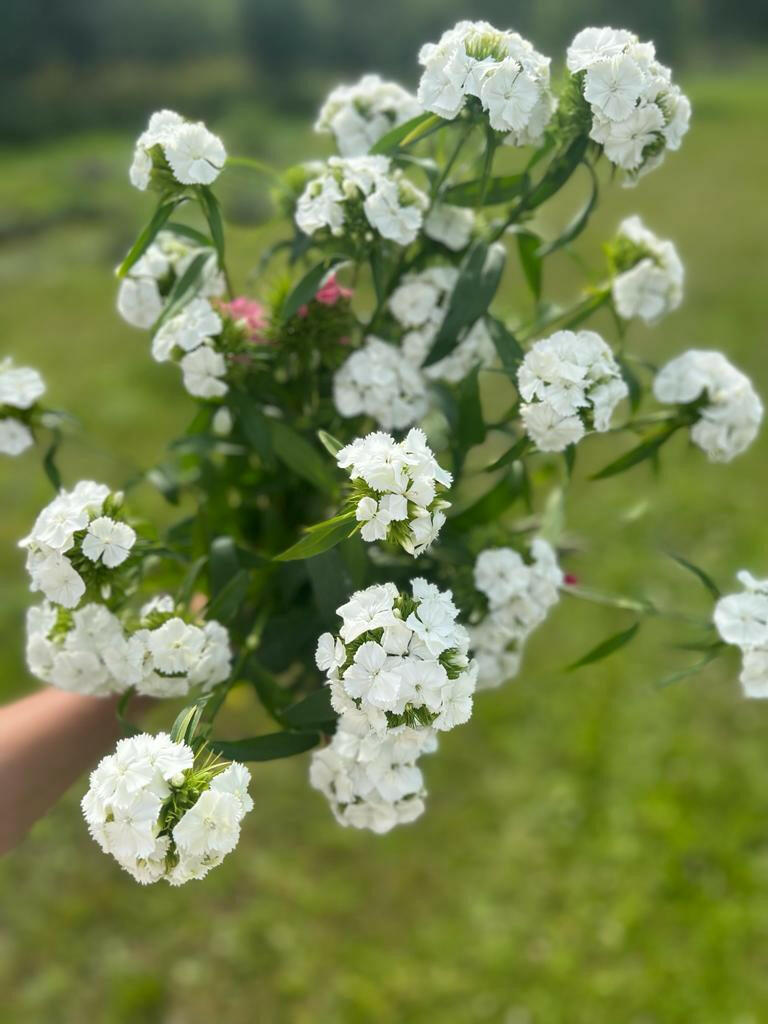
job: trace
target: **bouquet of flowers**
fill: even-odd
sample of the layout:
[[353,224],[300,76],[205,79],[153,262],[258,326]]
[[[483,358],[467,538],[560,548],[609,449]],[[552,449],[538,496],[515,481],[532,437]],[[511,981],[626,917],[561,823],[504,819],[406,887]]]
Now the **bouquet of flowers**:
[[[157,197],[155,210],[119,268],[118,312],[148,335],[151,358],[176,365],[195,410],[189,429],[145,476],[181,514],[161,536],[136,516],[135,480],[118,490],[87,480],[63,489],[54,460],[63,422],[41,403],[44,385],[37,371],[0,363],[0,452],[16,456],[50,430],[43,463],[57,493],[23,540],[31,589],[42,596],[26,617],[29,670],[45,683],[91,695],[117,694],[126,737],[93,773],[82,810],[94,839],[141,883],[199,879],[237,844],[241,819],[252,807],[245,764],[312,751],[308,776],[341,825],[383,832],[423,814],[426,794],[419,758],[437,749],[440,734],[468,722],[477,691],[498,686],[518,674],[528,638],[564,593],[646,614],[660,613],[650,602],[593,594],[563,572],[562,505],[581,444],[624,435],[629,445],[595,475],[603,479],[660,456],[666,441],[683,430],[711,461],[729,461],[753,442],[763,408],[748,379],[719,352],[692,348],[658,369],[632,354],[627,341],[631,321],[656,322],[681,304],[684,274],[675,246],[630,215],[606,246],[605,274],[563,307],[542,298],[545,261],[584,232],[597,201],[602,165],[632,186],[679,147],[689,124],[690,104],[648,43],[627,31],[588,27],[571,42],[560,81],[550,79],[550,61],[516,33],[463,21],[420,50],[421,77],[416,96],[372,74],[333,91],[321,108],[315,129],[332,136],[339,154],[277,173],[246,157],[233,157],[206,127],[167,110],[154,114],[136,144],[129,180]],[[234,165],[267,175],[285,236],[263,255],[259,299],[235,292],[215,182]],[[743,687],[747,696],[768,697],[768,585],[743,572],[744,593],[722,598],[705,571],[680,559],[719,600],[692,672],[733,643],[744,651]],[[271,732],[232,740],[217,737],[217,715],[234,686],[251,686],[275,725]],[[185,701],[168,734],[142,735],[128,721],[132,695]],[[554,236],[542,234],[538,212],[574,178],[588,187],[583,209]],[[505,305],[506,268],[526,282],[531,298],[522,312]],[[592,663],[632,640],[637,624],[593,647],[577,664]],[[607,339],[585,325],[598,309],[611,311],[616,331]],[[488,393],[505,413],[488,415]]]

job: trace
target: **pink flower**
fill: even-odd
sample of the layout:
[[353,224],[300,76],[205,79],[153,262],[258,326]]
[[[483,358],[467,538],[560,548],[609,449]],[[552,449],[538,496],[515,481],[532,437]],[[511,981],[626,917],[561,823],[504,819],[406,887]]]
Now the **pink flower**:
[[331,273],[326,279],[316,293],[315,299],[323,305],[332,306],[336,304],[339,300],[350,298],[352,294],[351,290],[340,285],[336,279],[335,274]]
[[565,585],[573,586],[579,584],[579,578],[575,575],[571,573],[566,573],[564,576],[564,581]]
[[260,303],[246,297],[241,296],[221,305],[222,311],[234,320],[244,323],[252,342],[261,342],[265,340],[262,335],[267,326],[267,322],[264,310]]

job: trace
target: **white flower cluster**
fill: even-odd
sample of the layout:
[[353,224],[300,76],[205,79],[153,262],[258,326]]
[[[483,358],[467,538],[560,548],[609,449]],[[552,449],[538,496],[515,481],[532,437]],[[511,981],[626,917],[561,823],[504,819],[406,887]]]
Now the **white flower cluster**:
[[409,245],[419,234],[428,204],[427,196],[409,181],[398,168],[393,168],[389,159],[383,156],[360,156],[356,157],[332,157],[321,168],[320,173],[309,181],[297,203],[295,217],[298,227],[308,236],[327,228],[335,237],[355,232],[368,239],[372,229],[385,238],[402,245]]
[[152,355],[157,362],[177,361],[181,369],[184,387],[190,395],[204,399],[219,398],[227,393],[228,386],[226,382],[227,366],[224,356],[216,347],[216,339],[223,329],[223,319],[206,298],[199,297],[193,299],[177,314],[164,322],[155,335],[152,342]]
[[474,569],[475,586],[488,599],[488,613],[479,624],[470,627],[470,645],[478,666],[478,689],[497,687],[518,673],[526,639],[545,619],[550,609],[559,599],[559,589],[563,582],[563,575],[558,565],[555,551],[545,539],[537,538],[530,545],[530,562],[526,563],[518,552],[509,548],[485,549],[477,558]]
[[[111,570],[119,566],[127,559],[136,540],[136,534],[132,527],[117,519],[123,496],[111,494],[107,486],[88,481],[80,481],[71,492],[63,490],[40,513],[29,535],[19,542],[19,546],[27,550],[26,566],[31,578],[30,590],[42,592],[47,599],[66,608],[74,608],[86,592],[86,582],[82,576],[97,576],[97,568]],[[98,573],[100,582],[108,584],[108,576]]]
[[318,667],[327,674],[333,708],[343,716],[347,711],[360,710],[366,715],[371,729],[379,735],[405,724],[416,728],[428,725],[441,732],[466,722],[471,714],[477,667],[468,657],[469,638],[466,629],[456,622],[458,611],[448,590],[444,592],[419,577],[411,581],[412,596],[400,594],[393,583],[374,585],[356,593],[337,612],[343,618],[339,638],[327,633],[319,639],[316,657]]
[[310,783],[325,794],[339,823],[380,833],[417,818],[424,810],[424,786],[416,758],[437,748],[435,732],[448,730],[470,719],[478,668],[468,657],[469,634],[455,621],[458,613],[450,594],[421,579],[411,580],[412,596],[400,594],[394,584],[375,585],[354,594],[348,603],[337,610],[343,621],[339,638],[327,633],[319,638],[316,656],[318,667],[327,674],[332,705],[339,715],[337,730],[330,746],[312,756]]
[[437,44],[425,44],[419,52],[419,61],[425,68],[418,87],[417,98],[424,108],[446,119],[453,119],[459,114],[469,97],[475,97],[487,113],[491,127],[507,134],[506,141],[514,145],[531,145],[539,142],[555,108],[555,101],[550,89],[550,60],[536,51],[530,43],[515,32],[498,30],[486,22],[461,21],[453,28],[444,32]]
[[[434,266],[420,272],[405,275],[389,300],[389,310],[405,332],[401,340],[402,349],[406,358],[417,367],[421,367],[428,354],[445,315],[446,302],[458,279],[457,268],[445,266]],[[495,360],[495,347],[482,317],[469,327],[451,353],[422,371],[428,379],[457,383],[463,380],[475,366],[487,367]]]
[[30,410],[45,391],[45,385],[41,376],[36,369],[25,367],[15,367],[11,358],[5,358],[0,363],[0,454],[17,456],[33,445],[34,439],[28,424],[17,415],[19,410]]
[[195,686],[205,692],[229,677],[232,658],[228,630],[213,619],[200,626],[188,623],[175,614],[173,600],[168,596],[151,600],[141,609],[138,627],[129,631],[116,616],[100,603],[89,603],[71,613],[46,602],[27,611],[27,663],[34,676],[61,689],[96,696],[122,692],[133,686],[138,694],[162,698],[184,696]]
[[405,359],[398,348],[374,336],[369,336],[362,347],[350,355],[334,376],[333,391],[335,405],[340,415],[347,418],[363,415],[370,416],[384,429],[403,429],[420,420],[428,411],[428,401],[425,381],[419,369]]
[[736,368],[720,352],[693,349],[672,360],[661,369],[654,380],[653,391],[657,400],[663,403],[685,405],[696,402],[701,404],[695,408],[696,420],[691,428],[691,439],[715,462],[727,462],[745,450],[757,436],[763,413],[763,406],[748,377]]
[[90,777],[90,785],[81,805],[90,833],[104,852],[110,854],[139,884],[151,884],[163,879],[174,886],[203,877],[236,847],[243,817],[254,807],[248,792],[250,773],[242,764],[210,761],[197,766],[192,748],[162,733],[155,736],[143,734],[119,741],[114,753],[103,758]]
[[742,593],[725,596],[717,602],[714,612],[714,623],[722,641],[739,647],[742,653],[742,669],[740,680],[745,696],[752,698],[768,698],[768,580],[757,581],[748,571],[744,570],[736,574],[745,589]]
[[628,263],[630,267],[617,274],[612,281],[612,296],[617,313],[626,320],[637,316],[652,325],[663,316],[679,307],[683,296],[684,269],[675,246],[670,240],[662,240],[646,227],[637,215],[621,221],[613,247],[620,268]]
[[378,432],[358,439],[340,450],[336,456],[338,465],[349,472],[354,488],[351,500],[355,507],[356,520],[362,524],[361,537],[368,542],[388,540],[401,546],[412,556],[417,557],[432,545],[445,521],[444,509],[450,507],[450,503],[438,497],[438,489],[451,487],[452,475],[440,467],[421,430],[413,428],[399,444],[389,434]]
[[180,236],[170,231],[162,231],[121,282],[117,298],[117,310],[121,317],[132,326],[148,330],[156,322],[166,305],[166,298],[176,281],[181,278],[192,262],[201,254],[206,252],[210,254],[201,274],[197,290],[198,295],[205,297],[221,296],[225,290],[224,278],[219,269],[217,255],[213,249],[192,244]]
[[412,822],[423,813],[425,793],[423,776],[415,761],[422,754],[433,752],[438,745],[434,730],[427,728],[417,730],[404,725],[381,736],[372,731],[366,714],[351,708],[339,720],[333,739],[327,747],[313,753],[309,773],[311,785],[325,795],[339,824],[384,834],[397,825]]
[[610,348],[596,332],[563,330],[535,343],[525,357],[518,372],[518,388],[522,399],[521,416],[526,431],[541,451],[561,451],[580,440],[585,435],[587,424],[600,433],[607,430],[615,407],[629,392]]
[[567,68],[574,76],[578,76],[584,98],[590,106],[592,115],[590,138],[603,146],[604,153],[610,161],[630,173],[651,169],[661,162],[665,149],[677,150],[688,128],[691,109],[689,100],[671,80],[671,71],[656,60],[652,42],[641,43],[632,32],[607,28],[586,28],[577,34],[567,52]]
[[153,170],[158,166],[156,157],[160,156],[160,168],[169,168],[174,179],[181,185],[209,185],[216,180],[226,161],[226,151],[220,138],[209,131],[202,122],[189,122],[177,113],[169,110],[162,110],[151,115],[147,129],[138,137],[129,174],[131,184],[143,191],[148,188]]
[[422,111],[416,99],[397,83],[385,81],[377,74],[366,74],[355,84],[337,86],[328,96],[321,109],[315,127],[315,131],[333,134],[340,154],[345,157],[364,156],[380,138],[392,129],[419,115]]

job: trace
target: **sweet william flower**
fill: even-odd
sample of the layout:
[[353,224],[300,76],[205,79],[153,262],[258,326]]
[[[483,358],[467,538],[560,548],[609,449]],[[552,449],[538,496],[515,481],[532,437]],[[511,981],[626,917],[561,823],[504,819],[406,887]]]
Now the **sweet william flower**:
[[0,361],[0,407],[7,406],[17,409],[30,409],[45,392],[45,384],[39,372],[31,367],[15,367],[11,359],[7,358]]
[[108,517],[102,516],[91,521],[82,543],[83,554],[92,561],[96,562],[100,560],[110,569],[122,564],[128,557],[136,539],[136,532],[128,525],[114,520]]
[[645,77],[641,68],[628,54],[623,53],[595,62],[587,69],[584,88],[585,99],[604,116],[612,121],[621,121],[627,118],[635,107],[645,85]]
[[30,430],[25,424],[13,417],[0,418],[0,453],[11,456],[17,456],[21,454],[34,444],[34,438]]
[[226,151],[220,139],[208,130],[202,122],[195,123],[186,121],[174,111],[165,110],[153,114],[145,131],[137,141],[129,176],[132,184],[140,190],[146,190],[150,183],[154,166],[152,150],[158,145],[176,181],[183,185],[210,185],[218,176],[226,161]]

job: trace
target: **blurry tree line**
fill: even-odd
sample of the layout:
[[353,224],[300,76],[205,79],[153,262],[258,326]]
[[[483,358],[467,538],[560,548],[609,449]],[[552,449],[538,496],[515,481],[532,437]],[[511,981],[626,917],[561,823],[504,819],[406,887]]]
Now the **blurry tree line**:
[[503,28],[512,27],[531,39],[540,50],[558,57],[575,31],[589,24],[623,26],[655,40],[662,60],[679,64],[699,58],[714,59],[768,43],[768,0],[592,0],[386,0],[385,4],[364,0],[3,0],[3,31],[0,35],[0,72],[5,102],[0,105],[0,133],[10,142],[78,128],[120,124],[137,126],[152,108],[175,105],[196,116],[211,117],[239,98],[300,109],[313,108],[321,91],[338,78],[373,69],[415,84],[417,48],[460,18],[484,18]]

